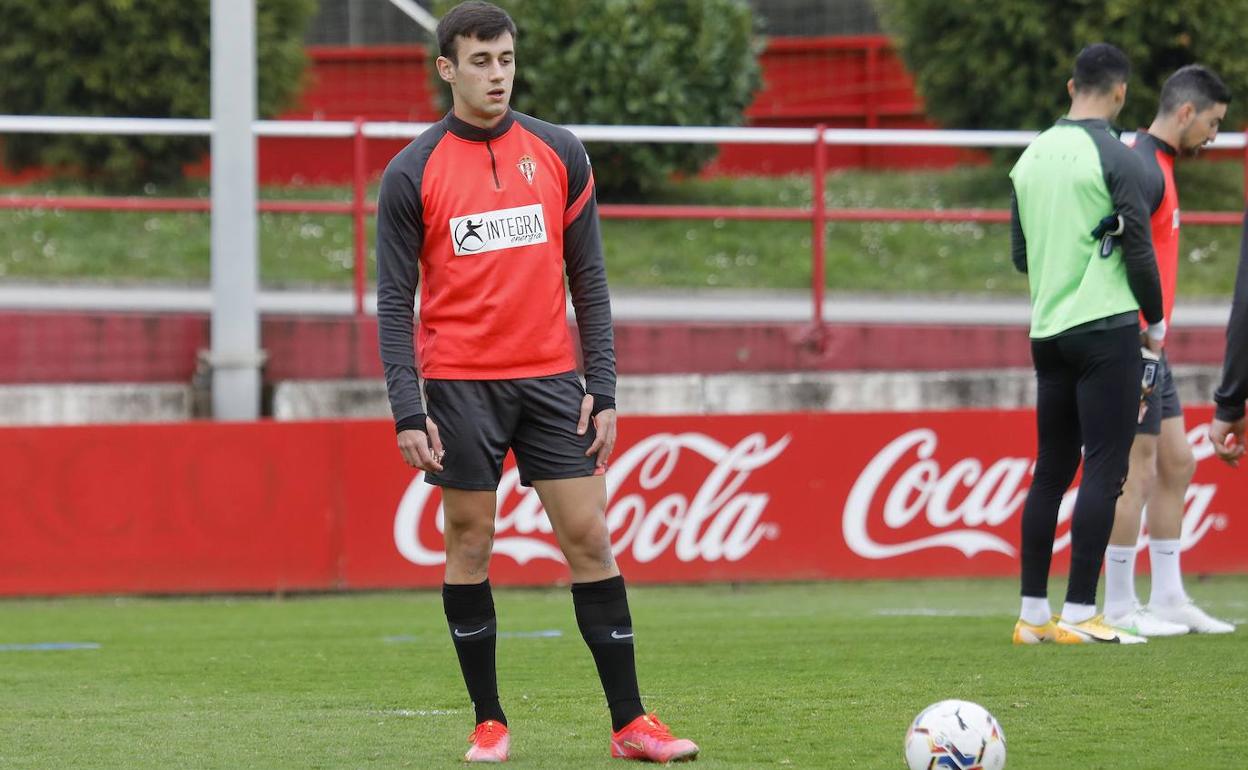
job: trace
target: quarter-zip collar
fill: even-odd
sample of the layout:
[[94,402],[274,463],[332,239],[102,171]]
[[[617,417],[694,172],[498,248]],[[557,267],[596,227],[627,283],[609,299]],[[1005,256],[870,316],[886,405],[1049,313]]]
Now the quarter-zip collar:
[[502,119],[493,127],[488,129],[479,127],[466,122],[456,117],[452,111],[447,113],[443,120],[446,130],[458,137],[467,141],[484,142],[496,140],[508,132],[515,122],[512,110],[508,109]]

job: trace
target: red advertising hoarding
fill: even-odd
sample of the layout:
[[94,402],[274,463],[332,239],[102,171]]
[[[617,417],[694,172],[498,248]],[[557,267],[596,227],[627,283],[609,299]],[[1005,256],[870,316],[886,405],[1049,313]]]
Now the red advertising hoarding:
[[[0,595],[139,592],[275,591],[438,586],[442,576],[439,491],[401,463],[388,421],[0,429]],[[607,476],[609,525],[614,549],[630,582],[671,582],[1015,575],[1022,504],[1030,482],[1034,452],[1034,413],[1028,411],[627,417]],[[1248,572],[1248,526],[1234,513],[1248,502],[1248,470],[1224,468],[1202,437],[1209,409],[1190,409],[1187,416],[1198,464],[1182,527],[1187,572]],[[567,573],[536,494],[520,485],[510,461],[500,487],[492,581],[498,584],[546,584],[567,581]],[[1061,511],[1054,564],[1061,571],[1068,562],[1071,493]]]

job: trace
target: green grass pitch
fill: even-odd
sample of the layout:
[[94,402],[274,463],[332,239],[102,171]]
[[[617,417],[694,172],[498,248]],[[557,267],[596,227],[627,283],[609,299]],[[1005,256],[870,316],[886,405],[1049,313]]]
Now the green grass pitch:
[[[1243,768],[1248,766],[1248,628],[1228,636],[1164,639],[1137,646],[1013,647],[1008,643],[1017,603],[1014,580],[987,580],[630,588],[643,699],[678,732],[701,743],[699,767],[904,768],[900,745],[910,718],[929,702],[954,697],[978,701],[997,716],[1008,736],[1008,768]],[[458,767],[472,719],[436,591],[287,598],[0,600],[0,768],[445,768]],[[608,717],[589,654],[578,635],[567,590],[498,590],[500,691],[513,731],[512,764],[518,768],[621,767],[608,757]],[[1189,591],[1215,614],[1243,622],[1248,615],[1248,577],[1189,580]],[[51,642],[91,642],[95,649],[26,650],[15,647]]]

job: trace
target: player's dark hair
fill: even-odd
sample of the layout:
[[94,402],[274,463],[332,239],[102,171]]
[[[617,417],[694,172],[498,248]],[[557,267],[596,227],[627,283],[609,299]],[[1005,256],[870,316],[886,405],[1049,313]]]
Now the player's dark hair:
[[1080,52],[1075,61],[1073,78],[1076,91],[1100,94],[1108,93],[1116,86],[1129,80],[1131,68],[1128,58],[1119,48],[1107,43],[1096,43],[1086,47]]
[[1208,68],[1198,64],[1192,64],[1180,68],[1166,80],[1162,88],[1160,97],[1159,114],[1166,115],[1172,114],[1188,102],[1192,103],[1196,111],[1200,112],[1216,104],[1230,104],[1231,94],[1229,89],[1218,75]]
[[507,31],[515,38],[517,34],[516,26],[510,16],[502,9],[491,3],[480,0],[469,0],[457,5],[442,17],[437,26],[436,32],[438,40],[440,55],[457,64],[457,38],[461,36],[482,41],[493,41]]

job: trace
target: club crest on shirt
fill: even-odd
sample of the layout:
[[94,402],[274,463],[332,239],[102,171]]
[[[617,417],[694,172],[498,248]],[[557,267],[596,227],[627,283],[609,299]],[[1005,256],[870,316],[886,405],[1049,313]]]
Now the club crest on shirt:
[[530,156],[526,154],[518,160],[517,167],[528,184],[532,185],[535,174],[537,169],[537,165],[534,159]]

